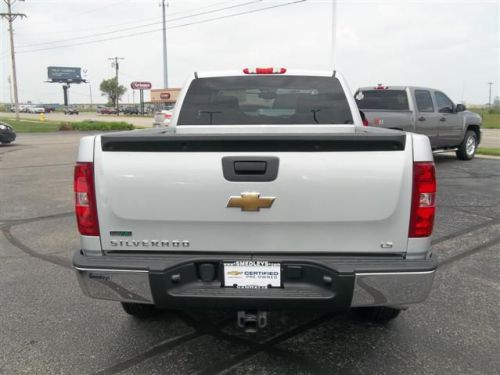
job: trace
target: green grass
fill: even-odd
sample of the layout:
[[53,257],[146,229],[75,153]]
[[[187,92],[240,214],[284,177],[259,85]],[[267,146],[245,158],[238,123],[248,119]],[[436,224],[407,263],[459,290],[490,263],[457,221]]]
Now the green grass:
[[124,122],[105,122],[91,121],[85,120],[87,121],[75,122],[69,123],[69,125],[73,130],[86,131],[111,131],[128,130],[132,130],[135,128],[134,125]]
[[61,130],[95,131],[110,131],[131,130],[135,128],[133,125],[125,122],[113,122],[93,121],[85,120],[87,121],[73,122],[49,121],[42,122],[34,120],[23,119],[17,122],[14,118],[0,118],[0,121],[4,122],[12,126],[16,132],[20,133],[41,132],[53,132]]
[[477,154],[486,155],[496,156],[500,156],[500,148],[485,148],[481,147],[476,150]]
[[61,125],[61,123],[57,121],[47,121],[43,122],[31,120],[24,119],[17,121],[13,118],[0,118],[0,121],[4,122],[12,126],[17,133],[43,132],[51,132],[58,131]]
[[482,116],[483,122],[483,128],[494,129],[500,129],[500,112],[490,113],[489,114],[487,109],[482,110],[482,109],[477,108],[471,108],[470,110],[477,113]]

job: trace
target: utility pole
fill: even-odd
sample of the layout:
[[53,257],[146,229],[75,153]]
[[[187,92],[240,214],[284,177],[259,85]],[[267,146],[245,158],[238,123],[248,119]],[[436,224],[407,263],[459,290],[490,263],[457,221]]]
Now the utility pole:
[[118,78],[119,70],[119,60],[124,60],[124,58],[120,57],[112,57],[114,58],[109,58],[107,59],[113,61],[112,64],[112,65],[115,69],[115,76],[117,84],[116,89],[116,94],[115,92],[116,97],[116,101],[115,105],[116,105],[117,116],[119,116],[119,82]]
[[168,88],[168,79],[167,58],[167,46],[166,25],[166,9],[168,6],[168,1],[166,5],[164,0],[162,0],[162,12],[163,26],[162,30],[163,36],[163,71],[164,89]]
[[491,112],[491,96],[492,84],[493,86],[494,82],[488,82],[489,88],[489,97],[488,104],[488,108]]
[[13,107],[14,103],[12,88],[12,80],[10,74],[8,77],[9,88],[10,100],[11,107],[12,105]]
[[92,91],[91,85],[89,82],[89,88],[90,100],[90,104],[91,108],[93,106]]
[[[7,13],[0,13],[0,17],[8,20],[9,26],[8,30],[10,35],[11,59],[12,69],[13,85],[15,108],[16,120],[19,121],[19,104],[18,97],[17,78],[15,56],[14,38],[13,35],[14,32],[13,27],[13,21],[18,17],[22,19],[26,17],[26,15],[21,13],[12,13],[12,7],[18,0],[7,0],[3,0],[7,5]],[[25,0],[19,0],[20,2]]]

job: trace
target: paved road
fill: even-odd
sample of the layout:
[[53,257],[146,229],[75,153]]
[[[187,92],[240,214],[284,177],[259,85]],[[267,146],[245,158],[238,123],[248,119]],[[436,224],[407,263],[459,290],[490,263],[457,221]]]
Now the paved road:
[[79,247],[72,210],[72,170],[79,134],[21,134],[16,144],[0,148],[0,374],[30,373],[99,374],[336,374],[498,374],[500,370],[499,318],[500,304],[500,161],[481,159],[463,163],[448,155],[436,155],[439,184],[437,227],[434,239],[434,252],[439,256],[441,265],[430,298],[423,304],[411,308],[390,325],[382,326],[362,322],[355,314],[334,315],[317,312],[286,312],[272,314],[270,328],[255,335],[247,335],[234,328],[234,314],[211,312],[180,314],[167,313],[150,321],[138,321],[124,314],[117,303],[89,299],[82,295],[70,265],[71,253]]
[[483,129],[482,136],[483,137],[482,141],[480,145],[481,147],[496,148],[500,148],[500,129]]
[[[77,115],[67,115],[57,112],[46,114],[45,115],[46,120],[59,121],[67,121],[71,122],[87,120],[98,121],[125,121],[134,125],[138,126],[151,127],[153,123],[153,116],[147,116],[143,117],[139,116],[126,116],[122,115],[118,116],[114,115],[101,115],[94,112],[82,112]],[[20,117],[23,119],[39,120],[39,114],[20,113]],[[15,114],[11,113],[0,112],[0,117],[15,118]]]

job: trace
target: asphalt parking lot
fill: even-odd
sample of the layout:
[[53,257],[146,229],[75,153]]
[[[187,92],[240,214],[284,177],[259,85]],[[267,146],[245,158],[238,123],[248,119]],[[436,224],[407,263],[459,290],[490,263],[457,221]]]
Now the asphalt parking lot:
[[433,248],[441,261],[432,294],[425,303],[412,307],[387,326],[364,323],[354,314],[327,314],[319,312],[287,312],[271,314],[269,328],[254,335],[245,334],[235,328],[234,314],[215,312],[166,313],[150,321],[138,321],[126,315],[118,303],[93,300],[83,296],[70,265],[71,255],[79,246],[73,214],[72,174],[79,133],[20,134],[15,144],[0,147],[0,374],[26,373],[51,374],[192,374],[335,374],[498,374],[500,370],[500,271],[500,159],[478,159],[463,163],[448,154],[436,155],[439,188],[437,220]]

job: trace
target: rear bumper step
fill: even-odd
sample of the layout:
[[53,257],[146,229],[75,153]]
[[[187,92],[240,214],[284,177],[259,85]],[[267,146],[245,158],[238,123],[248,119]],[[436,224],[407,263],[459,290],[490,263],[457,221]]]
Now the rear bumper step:
[[[300,256],[294,255],[259,255],[259,260],[267,260],[281,263],[282,269],[283,287],[266,289],[242,289],[222,287],[222,261],[240,259],[252,260],[252,255],[219,254],[209,255],[177,254],[157,256],[125,255],[85,256],[79,251],[74,254],[73,263],[82,289],[90,297],[116,301],[154,304],[161,308],[179,309],[186,308],[218,308],[270,310],[306,308],[343,311],[352,307],[371,306],[404,306],[424,301],[430,292],[437,264],[436,259],[420,260],[406,260],[397,258],[349,257],[317,255]],[[213,265],[215,271],[208,276],[200,272],[201,266],[207,264]]]

